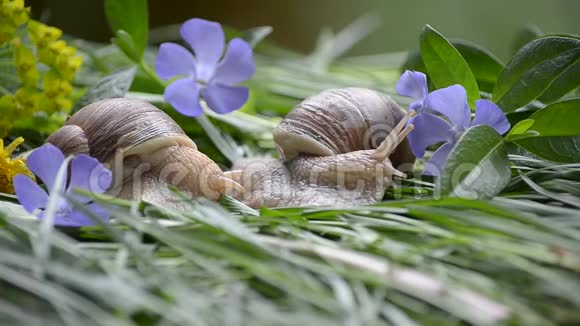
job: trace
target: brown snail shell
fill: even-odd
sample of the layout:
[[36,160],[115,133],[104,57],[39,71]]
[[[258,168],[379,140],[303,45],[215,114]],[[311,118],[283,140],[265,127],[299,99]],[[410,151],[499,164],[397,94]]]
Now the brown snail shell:
[[166,113],[147,102],[141,100],[121,98],[114,98],[95,102],[84,107],[66,121],[64,126],[48,137],[47,141],[60,148],[66,156],[80,153],[89,154],[108,166],[113,171],[114,185],[109,193],[124,198],[146,200],[163,206],[176,207],[174,195],[167,189],[170,184],[193,196],[204,196],[215,200],[223,195],[227,187],[240,187],[224,176],[220,168],[211,160],[197,149],[196,145]]
[[[327,156],[376,148],[383,142],[385,138],[405,115],[405,110],[399,106],[387,95],[371,89],[350,87],[351,88],[330,89],[305,99],[292,110],[274,130],[274,138],[281,156],[286,161],[291,160],[300,154],[319,156]],[[406,138],[397,148],[390,157],[393,166],[397,167],[414,162],[414,157]]]

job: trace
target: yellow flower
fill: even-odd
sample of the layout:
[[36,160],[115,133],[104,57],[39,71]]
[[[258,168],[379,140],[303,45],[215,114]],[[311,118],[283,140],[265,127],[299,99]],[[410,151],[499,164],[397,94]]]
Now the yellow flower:
[[29,26],[29,34],[32,41],[37,47],[38,60],[43,63],[55,69],[62,78],[68,81],[72,81],[76,73],[80,67],[83,60],[81,56],[75,56],[76,48],[67,45],[65,41],[59,39],[62,34],[60,30],[34,21],[30,21]]
[[0,45],[1,45],[9,41],[13,38],[16,31],[16,27],[15,27],[11,24],[8,22],[4,21],[0,21]]
[[34,55],[33,51],[26,46],[22,44],[20,40],[15,39],[13,42],[14,46],[14,60],[20,80],[22,81],[25,86],[36,86],[39,76],[39,74],[36,65],[36,59]]
[[62,77],[67,80],[73,80],[76,73],[82,64],[83,60],[82,56],[62,55],[62,54],[57,57],[56,62],[56,67],[59,71]]
[[42,23],[31,20],[28,25],[29,34],[31,40],[39,49],[48,47],[49,43],[53,42],[57,40],[62,36],[62,32],[60,29],[42,24]]
[[12,194],[14,193],[13,184],[13,179],[16,174],[24,174],[33,178],[34,178],[33,174],[27,169],[24,159],[11,159],[12,152],[25,140],[20,136],[4,149],[4,144],[2,139],[0,139],[0,192]]
[[49,114],[61,111],[66,111],[72,107],[72,101],[66,97],[58,95],[56,96],[49,96],[46,92],[40,94],[38,98],[38,105],[40,109]]
[[47,72],[43,79],[42,86],[45,92],[48,97],[65,96],[69,96],[72,92],[73,89],[71,83],[67,80],[63,79],[57,71],[58,70],[54,69],[54,68]]
[[29,8],[24,8],[24,0],[2,0],[0,3],[0,45],[12,40],[15,36],[16,31],[19,26],[25,23],[29,20]]
[[23,24],[28,20],[29,8],[24,8],[24,0],[15,0],[11,1],[2,1],[2,4],[0,8],[0,16],[4,19],[9,21],[15,26],[19,26]]
[[27,116],[31,116],[34,111],[36,110],[37,106],[37,100],[38,94],[35,88],[23,87],[18,89],[14,95],[14,99],[16,103],[16,109],[18,110],[18,114],[22,115],[23,114]]

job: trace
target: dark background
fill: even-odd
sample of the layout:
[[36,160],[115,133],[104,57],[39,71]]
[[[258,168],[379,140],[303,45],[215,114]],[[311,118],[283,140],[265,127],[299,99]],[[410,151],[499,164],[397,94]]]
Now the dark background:
[[[351,53],[362,54],[407,50],[417,47],[419,33],[424,24],[430,24],[450,38],[464,38],[485,46],[501,58],[506,59],[510,53],[512,41],[524,26],[532,24],[549,33],[580,33],[580,0],[498,0],[474,1],[448,0],[426,1],[412,0],[401,1],[379,0],[249,0],[153,0],[149,2],[150,12],[150,23],[152,27],[178,23],[193,17],[198,17],[213,20],[241,29],[262,25],[272,25],[275,31],[269,38],[291,49],[308,52],[314,47],[317,36],[322,27],[327,26],[336,31],[363,14],[371,12],[378,14],[383,22],[381,28],[355,47]],[[33,13],[36,18],[62,29],[69,34],[93,40],[109,41],[110,33],[105,21],[102,0],[38,0],[26,2],[33,7]]]

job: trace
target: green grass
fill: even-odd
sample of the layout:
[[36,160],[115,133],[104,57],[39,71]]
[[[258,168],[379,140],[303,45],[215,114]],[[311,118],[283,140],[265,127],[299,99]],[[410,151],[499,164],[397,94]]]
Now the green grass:
[[[535,191],[526,184],[488,202],[454,198],[386,200],[376,205],[346,209],[294,208],[253,210],[230,198],[225,198],[220,204],[204,201],[191,202],[191,210],[181,212],[104,197],[95,198],[110,207],[116,222],[99,227],[53,230],[42,247],[37,246],[43,235],[38,223],[22,218],[19,206],[5,202],[0,208],[1,223],[0,236],[0,315],[5,323],[86,324],[104,325],[119,324],[249,324],[335,324],[450,325],[464,321],[475,324],[495,324],[509,321],[519,324],[573,324],[579,322],[580,288],[578,277],[580,266],[578,210]],[[576,164],[566,170],[527,171],[528,178],[551,172],[550,182],[574,181],[554,177],[561,174],[580,172]],[[43,251],[48,251],[51,259],[43,259]],[[520,177],[513,177],[513,184],[518,184]]]

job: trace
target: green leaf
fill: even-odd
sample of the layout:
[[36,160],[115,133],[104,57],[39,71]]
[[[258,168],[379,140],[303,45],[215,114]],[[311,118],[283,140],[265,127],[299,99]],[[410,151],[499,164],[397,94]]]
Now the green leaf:
[[528,130],[534,123],[535,121],[532,119],[524,119],[519,122],[514,126],[511,129],[509,133],[506,137],[506,141],[514,141],[517,139],[526,138],[532,136],[536,136],[537,132],[532,131]]
[[580,62],[576,62],[576,63],[572,65],[556,78],[551,84],[543,93],[538,99],[545,103],[551,103],[561,98],[576,88],[580,86]]
[[515,143],[532,153],[543,158],[559,162],[571,163],[580,162],[580,129],[578,125],[580,114],[580,98],[576,98],[569,100],[555,103],[543,108],[529,117],[536,122],[528,129],[535,133],[529,137],[515,140]]
[[534,120],[532,119],[525,119],[521,121],[511,129],[509,135],[516,135],[523,134],[534,124]]
[[147,44],[148,32],[148,15],[147,0],[125,0],[121,1],[117,0],[105,0],[105,13],[110,27],[115,35],[119,30],[123,30],[130,35],[134,43],[135,53],[140,60],[143,56],[144,51]]
[[[486,49],[474,43],[463,40],[450,40],[451,44],[457,49],[468,65],[476,79],[479,89],[485,92],[491,93],[500,74],[505,65],[494,55]],[[427,73],[427,69],[424,64],[418,50],[409,53],[405,62],[402,68],[402,72],[409,70],[419,71]]]
[[77,102],[71,113],[72,114],[76,112],[86,105],[99,100],[117,97],[123,97],[128,91],[133,81],[137,70],[135,66],[130,68],[124,69],[107,76],[102,79],[88,90],[86,94]]
[[576,163],[580,162],[580,136],[568,137],[570,136],[556,136],[554,137],[536,137],[523,139],[515,141],[516,144],[541,158],[557,162],[566,163]]
[[493,128],[485,125],[478,125],[468,129],[465,134],[461,137],[451,153],[439,179],[439,188],[442,195],[446,195],[470,198],[490,198],[498,194],[508,183],[511,175],[508,157],[502,138]]
[[576,136],[580,135],[579,121],[580,115],[580,98],[576,98],[549,105],[530,116],[535,122],[530,129],[538,132],[540,137],[557,136]]
[[464,86],[467,92],[468,101],[472,108],[476,100],[480,98],[477,82],[469,66],[466,61],[455,47],[443,36],[429,25],[426,25],[423,30],[420,42],[421,56],[433,83],[437,88],[441,88],[457,84]]
[[494,55],[486,49],[474,43],[462,40],[453,40],[451,42],[468,64],[477,81],[480,90],[491,93],[504,66],[504,64]]
[[142,55],[137,48],[133,39],[130,34],[123,30],[118,30],[115,35],[117,35],[112,39],[112,43],[114,43],[129,59],[138,64],[141,60]]
[[493,93],[493,100],[506,112],[510,112],[529,103],[540,96],[560,74],[576,63],[580,56],[580,40],[571,37],[551,36],[532,41],[519,50],[501,73]]

